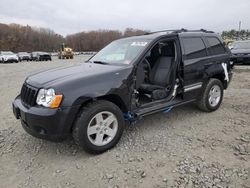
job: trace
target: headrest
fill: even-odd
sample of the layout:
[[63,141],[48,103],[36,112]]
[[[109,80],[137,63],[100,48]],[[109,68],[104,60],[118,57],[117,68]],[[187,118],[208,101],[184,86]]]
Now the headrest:
[[165,45],[161,47],[161,56],[168,57],[174,57],[174,51],[172,45]]
[[151,54],[153,57],[158,57],[160,54],[159,49],[159,45],[156,45],[153,49],[152,47]]

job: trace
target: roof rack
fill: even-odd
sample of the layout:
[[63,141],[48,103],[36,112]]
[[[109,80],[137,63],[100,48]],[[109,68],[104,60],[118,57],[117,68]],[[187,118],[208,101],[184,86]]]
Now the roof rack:
[[211,33],[215,33],[213,31],[209,31],[204,29],[196,30],[190,30],[182,28],[181,29],[173,30],[163,30],[151,32],[146,33],[145,35],[153,34],[157,33],[168,32],[175,33],[190,32],[198,32]]

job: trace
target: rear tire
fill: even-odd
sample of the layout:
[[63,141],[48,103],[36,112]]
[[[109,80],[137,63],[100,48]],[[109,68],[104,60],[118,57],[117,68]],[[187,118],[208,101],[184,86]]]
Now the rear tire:
[[197,100],[197,105],[200,110],[207,112],[211,112],[216,110],[220,107],[223,97],[223,86],[220,80],[211,78],[213,79],[210,79],[203,89],[201,96]]
[[96,101],[87,105],[83,107],[77,118],[76,122],[73,128],[72,135],[76,143],[80,146],[86,151],[90,153],[97,154],[101,153],[113,147],[117,144],[121,137],[124,129],[125,122],[123,117],[123,113],[121,112],[120,108],[111,102],[102,100]]

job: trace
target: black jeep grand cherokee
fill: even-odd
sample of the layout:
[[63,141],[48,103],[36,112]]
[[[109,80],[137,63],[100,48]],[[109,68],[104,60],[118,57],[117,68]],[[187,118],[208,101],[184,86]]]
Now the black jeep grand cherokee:
[[21,94],[17,96],[13,104],[13,111],[17,119],[21,119],[22,125],[27,132],[36,137],[52,140],[63,140],[72,134],[76,143],[83,147],[87,152],[100,153],[115,146],[121,137],[124,128],[125,120],[132,123],[144,116],[157,112],[163,111],[168,112],[174,107],[187,103],[196,102],[199,108],[208,112],[217,110],[222,102],[223,90],[227,88],[232,76],[230,60],[230,51],[224,46],[220,36],[210,31],[202,30],[190,31],[183,29],[171,31],[163,31],[117,40],[111,43],[86,62],[76,66],[54,69],[29,76],[25,81],[21,90]]

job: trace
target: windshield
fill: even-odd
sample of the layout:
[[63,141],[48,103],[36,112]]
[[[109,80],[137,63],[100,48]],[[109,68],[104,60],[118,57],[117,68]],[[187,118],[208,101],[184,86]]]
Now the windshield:
[[122,39],[113,42],[108,45],[100,51],[93,57],[90,60],[91,62],[113,64],[130,64],[142,51],[146,47],[149,42],[149,40],[143,39]]
[[240,42],[234,42],[232,45],[233,48],[236,49],[250,49],[250,41],[242,41]]
[[15,53],[8,51],[4,52],[2,52],[2,55],[13,55]]

